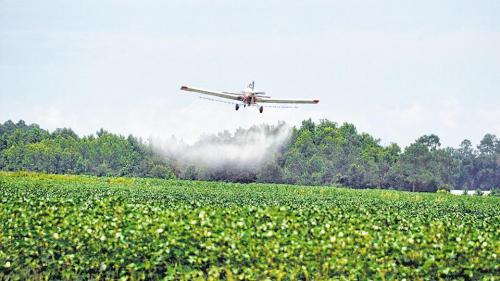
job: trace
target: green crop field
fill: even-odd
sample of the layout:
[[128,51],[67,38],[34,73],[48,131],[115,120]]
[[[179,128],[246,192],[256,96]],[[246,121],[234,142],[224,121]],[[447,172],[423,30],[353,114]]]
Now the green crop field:
[[0,279],[153,279],[162,278],[180,280],[188,279],[313,280],[336,279],[429,279],[498,280],[500,275],[500,199],[492,197],[457,196],[446,194],[429,194],[376,190],[354,190],[330,187],[313,187],[265,184],[252,184],[123,178],[105,178],[24,173],[0,173]]

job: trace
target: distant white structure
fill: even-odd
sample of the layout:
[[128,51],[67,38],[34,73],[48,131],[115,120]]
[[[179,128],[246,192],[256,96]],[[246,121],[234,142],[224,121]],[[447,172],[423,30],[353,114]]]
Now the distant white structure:
[[[456,195],[464,195],[464,190],[460,190],[456,189],[458,190],[451,190],[450,193]],[[467,195],[475,195],[476,191],[477,190],[468,190],[467,193]],[[490,190],[486,191],[483,190],[483,195],[487,195],[491,192]]]

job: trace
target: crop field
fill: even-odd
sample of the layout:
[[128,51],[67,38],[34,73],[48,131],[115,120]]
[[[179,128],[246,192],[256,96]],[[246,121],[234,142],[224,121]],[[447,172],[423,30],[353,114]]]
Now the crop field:
[[500,202],[498,198],[415,193],[381,190],[355,190],[331,187],[315,187],[263,184],[250,184],[130,178],[102,178],[85,176],[51,175],[28,173],[0,173],[0,279],[122,279],[126,280],[163,278],[178,280],[217,279],[238,280],[260,280],[391,279],[422,280],[427,279],[500,280]]

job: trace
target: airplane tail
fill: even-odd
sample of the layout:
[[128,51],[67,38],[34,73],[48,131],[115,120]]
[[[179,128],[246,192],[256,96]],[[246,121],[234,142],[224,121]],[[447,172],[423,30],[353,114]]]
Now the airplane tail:
[[251,81],[247,86],[247,88],[251,89],[253,92],[254,88],[254,83],[255,85],[254,81]]

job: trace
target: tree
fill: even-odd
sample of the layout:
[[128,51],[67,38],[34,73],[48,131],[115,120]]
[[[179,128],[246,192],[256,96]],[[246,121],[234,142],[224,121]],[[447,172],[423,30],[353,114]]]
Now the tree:
[[403,186],[410,187],[412,192],[419,191],[435,191],[439,182],[437,177],[434,172],[431,165],[432,161],[432,154],[427,143],[417,140],[416,142],[407,147],[397,163],[394,167],[393,173],[395,173],[396,181]]
[[164,165],[156,164],[152,167],[150,174],[153,177],[167,179],[173,178],[175,177],[173,173],[172,169]]
[[267,162],[260,168],[258,173],[257,174],[257,182],[270,183],[279,183],[283,182],[283,171],[276,161],[272,160]]
[[429,149],[431,150],[435,150],[440,147],[440,140],[438,136],[433,134],[429,135],[425,135],[419,138],[416,142],[425,146]]
[[486,134],[483,138],[478,146],[479,155],[478,155],[476,163],[478,171],[477,174],[478,188],[486,189],[490,189],[499,183],[498,179],[500,164],[498,161],[499,157],[497,151],[498,141],[495,135],[491,134]]
[[28,125],[22,120],[16,123],[9,120],[0,126],[0,169],[13,171],[20,170],[41,171],[51,173],[81,173],[95,175],[112,176],[151,176],[152,174],[163,177],[170,177],[171,170],[166,160],[158,156],[148,147],[139,140],[132,137],[126,138],[108,132],[102,129],[97,132],[97,138],[93,135],[81,138],[72,130],[68,128],[57,129],[50,133],[35,124]]
[[477,157],[473,147],[471,141],[466,139],[460,145],[456,152],[457,157],[460,162],[459,169],[457,177],[457,186],[459,187],[473,190],[477,186],[475,186],[477,175]]
[[[442,148],[439,137],[433,134],[422,136],[404,149],[393,143],[387,146],[380,145],[380,140],[366,133],[360,133],[353,124],[346,123],[340,124],[322,119],[318,124],[309,119],[303,121],[300,127],[292,128],[290,138],[276,145],[262,163],[242,164],[237,161],[227,161],[219,165],[208,163],[184,162],[161,155],[154,147],[131,135],[124,137],[101,129],[94,135],[79,137],[71,128],[61,128],[50,132],[41,128],[36,124],[27,124],[21,120],[16,123],[9,120],[0,125],[0,169],[14,171],[19,170],[42,171],[50,173],[78,173],[108,176],[140,176],[170,178],[175,175],[185,178],[245,182],[283,182],[295,184],[336,184],[359,188],[380,187],[419,191],[434,191],[440,186],[465,188],[471,190],[497,188],[500,181],[500,140],[494,134],[486,134],[475,149],[470,140],[464,140],[458,148]],[[239,129],[232,135],[228,131],[206,138],[204,142],[215,145],[241,145],[255,141],[255,135],[262,131],[267,137],[279,139],[285,123],[281,123],[276,126],[254,126],[248,129]]]

